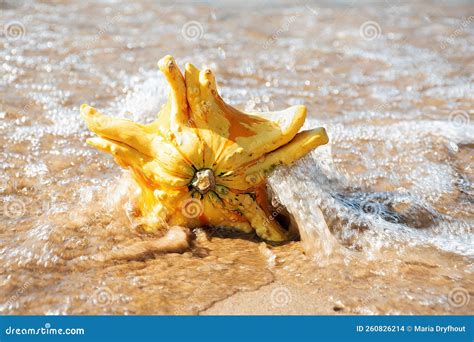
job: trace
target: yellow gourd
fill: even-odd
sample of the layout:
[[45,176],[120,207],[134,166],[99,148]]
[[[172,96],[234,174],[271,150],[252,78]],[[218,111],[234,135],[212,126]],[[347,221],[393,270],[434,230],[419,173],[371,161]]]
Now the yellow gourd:
[[86,140],[89,144],[112,155],[120,166],[130,169],[141,190],[137,206],[144,219],[146,231],[154,231],[173,225],[180,225],[192,228],[206,226],[230,227],[245,232],[255,231],[262,239],[274,241],[288,240],[288,232],[269,216],[261,194],[265,186],[265,178],[274,167],[281,164],[288,165],[318,146],[329,142],[324,128],[318,128],[297,133],[306,119],[306,107],[294,106],[280,112],[244,113],[225,103],[218,93],[213,73],[207,69],[202,71],[187,63],[184,77],[171,56],[166,56],[157,63],[171,87],[169,99],[160,112],[156,121],[145,126],[128,120],[109,117],[85,104],[81,106],[81,114],[88,126],[99,137]]

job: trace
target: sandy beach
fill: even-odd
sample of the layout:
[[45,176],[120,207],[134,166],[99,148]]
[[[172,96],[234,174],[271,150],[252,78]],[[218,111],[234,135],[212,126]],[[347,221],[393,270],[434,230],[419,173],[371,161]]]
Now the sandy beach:
[[[0,50],[0,314],[36,315],[155,315],[282,315],[380,315],[465,315],[474,314],[474,202],[473,187],[474,137],[472,96],[474,43],[471,2],[322,2],[226,3],[136,2],[2,1]],[[190,245],[170,254],[132,248],[152,245],[167,232],[147,233],[140,229],[132,200],[138,188],[129,175],[109,157],[84,143],[92,135],[79,115],[80,104],[87,103],[109,115],[145,124],[153,122],[170,89],[157,66],[157,61],[170,53],[182,69],[187,62],[213,69],[224,100],[242,111],[274,111],[303,103],[307,108],[307,119],[303,129],[325,127],[330,141],[289,167],[277,167],[267,182],[279,205],[289,212],[297,224],[302,239],[278,245],[264,242],[254,234],[239,234],[207,227],[191,230]]]

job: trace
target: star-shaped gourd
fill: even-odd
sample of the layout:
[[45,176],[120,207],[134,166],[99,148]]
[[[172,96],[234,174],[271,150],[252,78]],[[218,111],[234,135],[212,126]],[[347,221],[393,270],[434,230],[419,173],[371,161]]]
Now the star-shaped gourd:
[[205,226],[228,227],[248,233],[255,231],[263,240],[282,241],[288,239],[288,232],[273,219],[267,204],[265,178],[274,167],[281,164],[288,165],[318,146],[329,142],[324,128],[318,128],[297,133],[305,121],[306,111],[305,106],[294,106],[280,112],[244,113],[225,103],[218,93],[213,73],[209,69],[201,70],[187,63],[184,77],[172,56],[166,56],[157,63],[171,87],[170,97],[152,124],[144,125],[127,120],[110,117],[85,104],[81,106],[81,114],[88,126],[98,137],[86,140],[89,144],[112,155],[120,166],[130,169],[141,190],[137,205],[146,230],[153,231],[175,225],[180,225],[192,228]]

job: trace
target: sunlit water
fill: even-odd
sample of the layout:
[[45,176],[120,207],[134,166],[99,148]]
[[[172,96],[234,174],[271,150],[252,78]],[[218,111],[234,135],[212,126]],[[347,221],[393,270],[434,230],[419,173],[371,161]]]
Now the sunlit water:
[[[473,313],[474,265],[473,151],[474,147],[473,103],[474,9],[471,3],[415,4],[387,1],[379,5],[294,3],[290,5],[261,3],[253,9],[230,3],[225,6],[138,3],[128,4],[112,1],[93,3],[1,2],[1,35],[0,170],[0,314],[83,314],[296,313],[405,313]],[[276,169],[269,182],[277,201],[289,210],[298,224],[302,240],[273,247],[251,237],[233,237],[217,230],[196,230],[191,250],[183,254],[150,254],[138,259],[97,261],[95,257],[136,241],[154,239],[135,228],[128,197],[135,189],[129,178],[111,159],[84,145],[89,133],[78,115],[79,105],[86,102],[111,115],[127,117],[140,122],[151,122],[167,96],[167,86],[155,63],[166,54],[173,54],[181,66],[187,61],[214,69],[225,100],[245,110],[276,110],[294,104],[306,104],[310,118],[304,127],[326,126],[331,142],[288,168]],[[230,310],[233,298],[244,298]],[[246,294],[261,302],[244,301]]]

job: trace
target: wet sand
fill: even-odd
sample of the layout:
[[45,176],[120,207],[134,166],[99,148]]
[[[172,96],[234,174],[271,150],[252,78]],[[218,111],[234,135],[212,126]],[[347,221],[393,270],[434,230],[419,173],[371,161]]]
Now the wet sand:
[[[224,5],[138,2],[129,3],[1,2],[1,21],[11,25],[0,38],[0,93],[0,314],[474,314],[474,217],[473,176],[474,148],[472,70],[474,40],[470,2],[431,3],[423,1],[414,3],[384,2],[379,5],[360,3],[279,3],[249,8],[235,2]],[[269,183],[279,203],[290,211],[299,225],[303,240],[272,247],[253,236],[239,236],[211,228],[192,231],[189,248],[178,248],[176,253],[158,253],[157,241],[167,233],[147,234],[138,228],[131,200],[137,188],[111,159],[84,144],[90,134],[79,116],[79,106],[86,101],[107,114],[147,123],[153,119],[167,95],[166,82],[156,69],[157,60],[168,53],[175,56],[179,65],[189,62],[213,68],[225,100],[246,111],[276,110],[300,103],[309,107],[306,128],[325,126],[331,142],[292,167],[276,170]]]

